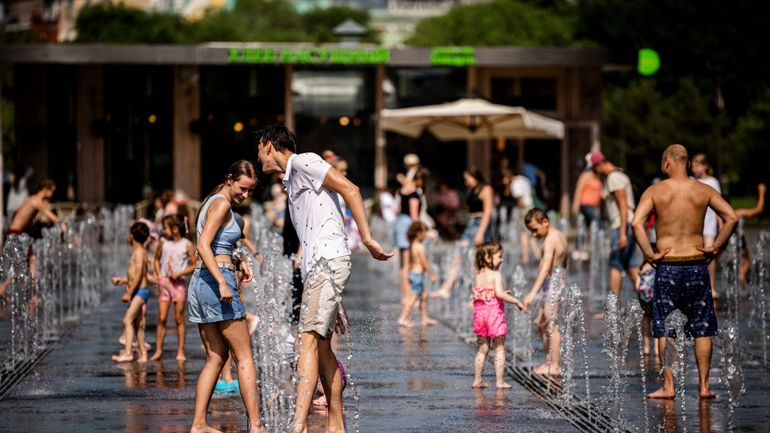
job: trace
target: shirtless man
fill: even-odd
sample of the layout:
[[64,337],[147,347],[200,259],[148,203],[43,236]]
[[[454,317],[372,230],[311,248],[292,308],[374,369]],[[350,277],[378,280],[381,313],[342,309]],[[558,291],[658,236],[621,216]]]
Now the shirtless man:
[[35,194],[29,197],[14,214],[5,235],[17,234],[21,234],[27,231],[32,222],[38,213],[42,213],[47,219],[54,223],[58,222],[59,218],[49,209],[50,201],[56,189],[54,182],[49,179],[45,179],[40,182],[38,190]]
[[[647,260],[657,266],[653,300],[653,336],[659,339],[659,351],[663,354],[666,338],[665,319],[674,309],[678,309],[689,318],[685,328],[687,335],[695,338],[695,354],[699,377],[700,398],[714,398],[714,393],[710,390],[708,381],[712,350],[712,337],[718,330],[713,305],[708,268],[708,264],[728,240],[738,220],[735,212],[716,190],[687,176],[688,153],[684,146],[674,143],[664,151],[661,168],[667,179],[648,188],[642,196],[632,220],[635,237]],[[711,246],[704,246],[703,231],[704,218],[707,208],[712,208],[724,222]],[[673,377],[671,370],[664,367],[662,387],[646,396],[655,399],[671,399],[675,397]],[[652,211],[656,216],[657,252],[653,250],[645,233],[644,225]]]
[[549,219],[541,209],[534,208],[527,212],[524,220],[527,227],[535,238],[543,239],[543,253],[537,277],[530,291],[522,300],[526,311],[542,289],[542,295],[535,323],[538,327],[543,341],[546,358],[545,362],[533,370],[534,374],[559,376],[562,372],[560,358],[560,332],[558,326],[558,311],[560,292],[564,284],[563,268],[565,261],[567,249],[567,240],[563,233],[550,225]]
[[[31,225],[38,213],[42,213],[47,219],[54,223],[58,222],[59,218],[50,210],[49,205],[55,191],[55,185],[53,181],[49,179],[44,179],[39,184],[38,191],[33,195],[27,198],[19,208],[14,213],[12,217],[11,222],[5,233],[6,237],[14,235],[20,235],[29,231]],[[36,276],[36,264],[32,252],[31,245],[27,254],[29,271],[33,278]],[[12,278],[7,278],[0,283],[0,298],[4,297]],[[33,295],[31,300],[34,306],[36,299]]]

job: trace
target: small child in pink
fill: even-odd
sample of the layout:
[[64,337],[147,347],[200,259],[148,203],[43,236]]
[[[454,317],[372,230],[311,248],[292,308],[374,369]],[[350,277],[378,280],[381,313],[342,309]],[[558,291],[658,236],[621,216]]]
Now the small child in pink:
[[519,300],[503,289],[503,279],[501,274],[498,270],[502,262],[502,246],[494,241],[480,246],[476,249],[476,267],[477,271],[473,293],[474,306],[473,329],[479,340],[479,349],[474,362],[475,376],[472,388],[482,388],[489,387],[488,383],[482,381],[482,375],[483,369],[489,349],[490,338],[495,352],[496,389],[512,388],[510,384],[504,382],[503,378],[505,365],[505,351],[504,340],[507,333],[507,327],[505,316],[504,302],[514,304],[521,310],[525,307]]
[[163,216],[163,237],[157,249],[153,263],[153,268],[158,279],[157,283],[159,294],[159,312],[156,341],[156,351],[151,360],[159,360],[163,354],[163,343],[166,331],[165,326],[171,302],[175,302],[175,319],[177,327],[178,347],[176,359],[181,361],[185,360],[185,325],[184,310],[186,298],[186,287],[187,283],[184,277],[195,272],[195,254],[194,247],[191,241],[184,237],[187,232],[187,226],[184,217],[178,214]]

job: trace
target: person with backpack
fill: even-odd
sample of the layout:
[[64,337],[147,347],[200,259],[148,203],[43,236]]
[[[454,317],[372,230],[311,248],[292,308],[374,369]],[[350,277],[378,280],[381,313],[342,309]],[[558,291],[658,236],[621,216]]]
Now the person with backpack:
[[632,287],[636,287],[643,259],[641,251],[636,244],[636,240],[630,222],[634,213],[636,205],[633,188],[630,179],[625,172],[606,159],[601,151],[590,152],[589,163],[592,170],[603,179],[602,198],[611,230],[611,251],[609,260],[610,276],[610,290],[619,297],[622,284],[622,273],[624,269],[632,283]]

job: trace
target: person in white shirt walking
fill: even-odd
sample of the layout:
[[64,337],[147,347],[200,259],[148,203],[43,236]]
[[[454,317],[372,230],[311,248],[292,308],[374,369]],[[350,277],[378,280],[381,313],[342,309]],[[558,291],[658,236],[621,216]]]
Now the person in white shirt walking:
[[297,367],[298,376],[293,431],[297,433],[307,432],[307,419],[319,373],[328,403],[327,432],[345,432],[342,408],[342,378],[330,343],[335,327],[342,325],[344,330],[345,320],[337,316],[344,315],[341,295],[352,269],[338,193],[343,198],[359,228],[363,243],[375,259],[386,260],[393,256],[393,252],[385,252],[381,245],[372,238],[359,188],[315,153],[296,154],[296,138],[292,131],[281,125],[274,125],[256,133],[259,160],[265,173],[285,173],[283,181],[288,193],[288,208],[300,241],[301,253],[301,272],[304,283],[303,298],[300,320],[301,347]]

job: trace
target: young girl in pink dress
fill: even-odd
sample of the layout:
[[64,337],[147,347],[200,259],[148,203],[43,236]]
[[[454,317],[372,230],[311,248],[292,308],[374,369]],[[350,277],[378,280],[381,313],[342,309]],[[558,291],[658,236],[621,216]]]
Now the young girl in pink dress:
[[187,225],[184,216],[177,214],[162,217],[163,233],[163,238],[157,248],[155,257],[153,261],[153,268],[158,279],[159,303],[159,312],[157,330],[156,351],[151,360],[160,360],[163,355],[163,346],[166,330],[165,326],[171,302],[175,303],[174,315],[177,327],[178,345],[176,359],[180,361],[185,361],[185,334],[186,330],[184,312],[186,298],[187,284],[185,276],[192,274],[195,269],[195,254],[194,247],[191,241],[184,237],[187,233]]
[[473,293],[474,306],[473,329],[479,340],[479,349],[474,362],[475,376],[472,388],[484,388],[489,386],[481,377],[488,352],[491,338],[495,354],[496,389],[511,388],[510,384],[504,382],[503,378],[505,363],[505,352],[504,341],[507,330],[505,315],[504,302],[514,304],[521,310],[525,307],[519,300],[503,289],[503,279],[501,274],[498,270],[502,262],[502,246],[494,241],[479,246],[476,251],[476,267],[477,271]]

